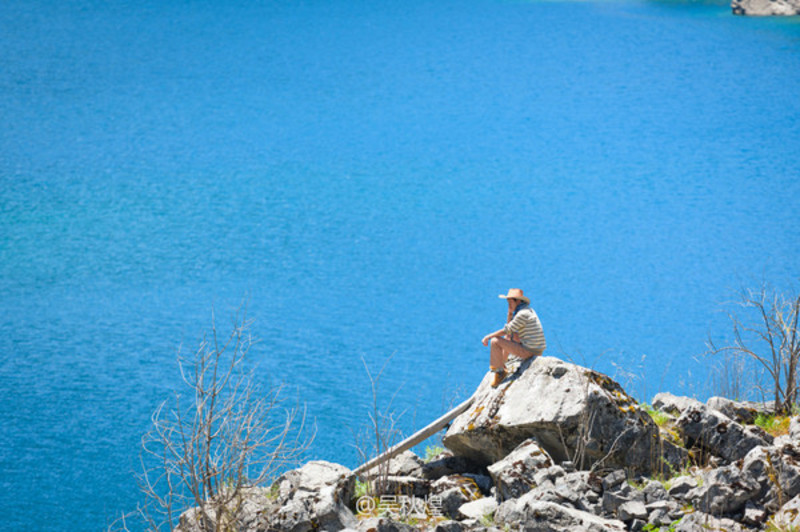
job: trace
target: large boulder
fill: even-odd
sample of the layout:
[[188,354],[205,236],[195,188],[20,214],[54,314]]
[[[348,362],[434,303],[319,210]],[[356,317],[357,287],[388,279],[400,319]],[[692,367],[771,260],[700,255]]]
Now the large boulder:
[[538,485],[534,479],[536,473],[541,470],[546,469],[554,465],[552,460],[547,453],[538,444],[535,439],[529,439],[524,442],[502,460],[491,465],[488,469],[497,491],[497,496],[500,501],[519,497]]
[[766,446],[772,443],[773,438],[765,432],[746,427],[734,421],[719,411],[700,405],[686,410],[677,421],[677,426],[681,432],[688,446],[695,446],[723,459],[729,463],[743,458],[749,451],[758,446]]
[[663,452],[658,429],[654,422],[618,384],[603,374],[551,357],[538,357],[523,362],[515,373],[497,388],[490,387],[491,375],[486,376],[476,391],[473,406],[454,420],[444,437],[443,444],[457,454],[484,465],[489,465],[502,459],[526,439],[535,438],[541,447],[558,463],[571,459],[580,469],[600,461],[606,467],[621,467],[640,472],[651,472],[660,465]]
[[765,414],[770,412],[772,408],[772,403],[760,403],[748,401],[734,401],[725,397],[715,396],[707,399],[706,404],[709,408],[720,411],[728,417],[742,424],[753,424],[759,414]]
[[198,508],[192,508],[182,514],[175,532],[200,532],[219,529],[252,532],[267,530],[280,530],[286,532],[310,532],[314,530],[340,530],[356,526],[357,520],[348,506],[354,492],[355,477],[347,467],[324,461],[312,461],[300,468],[286,472],[269,488],[256,486],[243,489],[238,499],[221,509],[217,499],[208,500],[205,514]]
[[573,532],[577,530],[588,532],[624,532],[627,528],[620,520],[606,519],[588,512],[560,505],[556,503],[536,499],[533,491],[520,498],[508,501],[500,505],[495,514],[496,522],[513,527],[517,526],[529,532]]
[[713,469],[703,475],[701,484],[687,493],[685,499],[692,502],[695,509],[715,516],[736,514],[743,510],[746,503],[758,495],[762,488],[756,479],[739,469],[736,464],[731,464],[724,467]]
[[288,532],[305,532],[313,530],[338,530],[356,526],[357,520],[348,507],[354,493],[355,478],[349,469],[341,465],[323,461],[312,461],[299,468],[283,474],[274,484],[272,490],[276,494],[271,510],[264,513],[267,527]]
[[779,447],[757,447],[751,450],[742,461],[741,468],[742,472],[751,478],[760,486],[760,490],[755,497],[759,505],[773,512],[777,510],[783,502],[800,494],[800,466],[796,460],[800,454],[800,449],[791,444]]
[[795,530],[800,529],[800,496],[796,496],[788,502],[772,517],[770,521],[774,528],[774,530]]
[[731,5],[733,14],[739,15],[762,16],[785,16],[800,15],[800,0],[732,0]]

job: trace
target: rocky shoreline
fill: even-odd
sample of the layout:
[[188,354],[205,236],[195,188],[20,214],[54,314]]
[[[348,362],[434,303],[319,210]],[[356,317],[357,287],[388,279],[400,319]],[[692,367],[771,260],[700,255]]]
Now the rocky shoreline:
[[732,11],[734,15],[757,16],[795,16],[800,15],[800,0],[732,0],[731,5]]
[[[528,531],[616,531],[793,530],[800,525],[800,418],[791,418],[788,434],[774,437],[752,423],[758,414],[769,410],[769,404],[741,403],[714,396],[705,403],[665,393],[655,395],[651,410],[637,404],[615,381],[600,373],[549,356],[522,363],[498,388],[491,388],[488,374],[477,390],[471,407],[452,422],[442,440],[447,449],[426,462],[408,450],[360,479],[342,465],[317,460],[284,474],[269,487],[250,487],[236,506],[225,513],[228,529],[242,531],[337,531],[384,532],[426,530],[442,532],[523,530]],[[195,508],[182,514],[178,531],[189,532],[209,529]]]

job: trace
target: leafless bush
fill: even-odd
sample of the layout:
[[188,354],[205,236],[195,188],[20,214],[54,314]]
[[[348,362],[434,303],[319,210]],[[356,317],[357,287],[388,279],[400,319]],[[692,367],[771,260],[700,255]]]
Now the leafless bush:
[[253,370],[245,368],[245,358],[253,344],[249,330],[251,323],[241,310],[234,318],[230,334],[220,339],[213,317],[210,332],[204,336],[193,356],[187,359],[179,356],[178,363],[183,381],[188,388],[186,395],[179,393],[159,406],[152,416],[152,427],[142,439],[142,472],[137,476],[147,502],[137,512],[150,530],[174,529],[182,511],[194,507],[197,526],[202,530],[220,530],[236,522],[236,511],[241,503],[244,489],[267,482],[288,465],[297,463],[313,438],[305,429],[305,411],[296,405],[288,405],[281,386],[264,389],[255,382]]
[[728,345],[718,346],[709,338],[709,352],[716,355],[723,354],[752,361],[765,370],[769,378],[771,390],[757,385],[764,393],[773,393],[776,412],[790,413],[797,403],[798,397],[798,372],[800,361],[800,339],[798,335],[798,317],[800,313],[800,295],[788,298],[763,284],[759,291],[742,290],[739,303],[745,316],[732,312],[728,313],[733,326],[733,341]]
[[[398,388],[390,398],[387,404],[382,405],[380,401],[380,381],[383,374],[392,357],[390,356],[383,364],[379,372],[373,375],[364,359],[362,361],[370,381],[371,393],[371,402],[369,414],[369,425],[359,433],[355,434],[355,446],[360,464],[364,464],[389,450],[402,438],[402,434],[398,427],[399,421],[405,412],[396,413],[393,405],[400,388]],[[376,495],[384,492],[389,474],[390,461],[385,461],[378,465],[373,473],[371,473],[372,481],[369,486],[371,494]]]

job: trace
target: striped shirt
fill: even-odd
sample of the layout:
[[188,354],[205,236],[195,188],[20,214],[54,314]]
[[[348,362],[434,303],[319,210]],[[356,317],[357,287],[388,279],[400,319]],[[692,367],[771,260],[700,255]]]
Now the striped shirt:
[[547,347],[541,322],[533,309],[529,307],[522,309],[515,315],[511,321],[504,326],[505,333],[509,335],[515,333],[519,335],[519,338],[523,346],[530,350],[543,350]]

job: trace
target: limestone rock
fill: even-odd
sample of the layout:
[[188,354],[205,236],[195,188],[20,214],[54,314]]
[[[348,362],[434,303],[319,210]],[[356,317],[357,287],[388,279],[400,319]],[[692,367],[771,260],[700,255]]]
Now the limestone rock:
[[688,492],[697,487],[698,484],[696,479],[690,476],[683,475],[671,480],[668,492],[669,496],[676,499],[682,499]]
[[521,496],[535,486],[534,476],[538,471],[554,466],[553,462],[547,452],[540,447],[535,439],[528,439],[522,443],[506,457],[487,468],[494,482],[497,492],[497,496],[500,501]]
[[429,462],[423,464],[422,469],[422,476],[427,479],[432,480],[436,480],[445,476],[468,473],[477,474],[485,472],[483,467],[463,456],[454,456],[451,451],[446,451]]
[[794,530],[800,527],[800,495],[793,498],[782,507],[771,519],[770,522],[774,525],[776,530]]
[[625,522],[633,521],[635,519],[643,520],[648,518],[648,512],[643,502],[639,501],[629,501],[622,504],[618,509],[618,518]]
[[728,417],[733,420],[743,424],[752,424],[757,416],[760,412],[753,403],[743,402],[739,402],[723,397],[715,396],[710,398],[706,401],[706,405],[710,408],[721,412]]
[[655,395],[652,400],[652,406],[656,409],[670,414],[675,416],[679,416],[686,410],[690,408],[699,406],[704,403],[692,398],[681,396],[676,396],[667,392],[662,392]]
[[512,527],[522,525],[526,532],[573,532],[577,530],[588,532],[622,532],[627,529],[621,521],[602,518],[587,512],[567,507],[551,502],[536,500],[532,491],[520,498],[508,501],[500,505],[495,514],[495,521]]
[[789,431],[789,435],[791,439],[796,441],[800,441],[800,416],[793,416],[790,421]]
[[441,503],[441,510],[443,514],[454,519],[459,518],[459,508],[463,505],[483,497],[481,490],[474,479],[460,475],[453,475],[446,477],[442,477],[431,484],[431,488],[430,495],[436,496]]
[[[362,520],[358,523],[357,528],[358,532],[414,532],[416,528],[404,523],[401,523],[385,517],[381,517],[379,518],[370,518]],[[338,530],[335,528],[323,528],[323,530],[330,530],[328,531]]]
[[741,467],[742,473],[750,477],[761,489],[754,497],[760,505],[772,511],[777,511],[781,501],[793,498],[800,493],[800,464],[796,461],[800,454],[800,449],[791,445],[780,448],[759,446],[751,450],[744,459]]
[[486,465],[499,461],[525,440],[534,437],[557,463],[572,459],[580,469],[602,459],[604,466],[623,467],[638,471],[650,471],[660,460],[659,432],[653,421],[619,385],[605,375],[550,357],[538,357],[523,362],[515,373],[497,388],[491,388],[488,374],[475,393],[475,401],[469,410],[454,420],[443,439],[444,444],[456,454]]
[[336,530],[356,526],[356,518],[348,507],[354,492],[355,478],[349,469],[343,466],[323,461],[312,461],[300,468],[285,473],[275,483],[277,494],[277,511],[263,512],[268,526],[289,532],[303,532],[314,529]]
[[433,531],[434,532],[463,532],[464,528],[460,522],[452,520],[448,521],[444,521],[437,524]]
[[677,425],[687,444],[697,446],[729,462],[741,459],[752,449],[760,445],[767,445],[772,442],[772,437],[764,433],[760,434],[737,423],[720,412],[703,406],[688,408],[677,421]]
[[734,464],[711,470],[708,474],[704,475],[702,484],[686,493],[685,499],[692,502],[695,508],[703,512],[716,516],[733,514],[743,510],[747,502],[759,494],[761,487],[756,480],[746,473],[742,471]]
[[498,508],[498,502],[493,498],[486,497],[463,504],[458,510],[459,514],[465,518],[480,519],[485,516],[493,513]]
[[715,517],[706,513],[697,511],[692,513],[686,514],[674,528],[675,532],[721,531],[730,532],[745,532],[749,529],[741,525],[732,519]]
[[800,1],[796,0],[732,0],[731,6],[733,14],[739,15],[760,16],[785,16],[800,15]]

